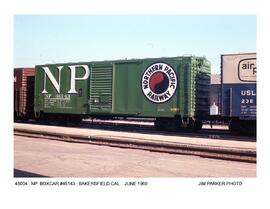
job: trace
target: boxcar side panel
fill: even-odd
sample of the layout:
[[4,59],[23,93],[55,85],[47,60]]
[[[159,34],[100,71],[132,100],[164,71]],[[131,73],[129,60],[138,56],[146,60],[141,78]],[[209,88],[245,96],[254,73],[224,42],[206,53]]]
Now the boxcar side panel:
[[146,59],[135,62],[134,61],[123,63],[116,63],[115,66],[114,89],[114,113],[117,114],[130,115],[146,117],[172,117],[176,114],[174,110],[179,110],[178,103],[179,93],[178,95],[179,88],[176,81],[172,88],[176,88],[174,93],[172,95],[168,87],[170,82],[168,77],[164,75],[166,72],[165,67],[172,67],[176,73],[171,75],[173,80],[173,75],[177,80],[177,64],[172,60]]
[[142,111],[142,93],[140,89],[140,79],[142,71],[141,68],[142,67],[141,62],[133,62],[135,63],[129,62],[131,63],[115,63],[114,68],[114,89],[113,87],[114,95],[114,107],[113,111],[115,114],[132,115],[141,115]]
[[[193,117],[203,113],[204,109],[209,110],[209,106],[206,100],[209,99],[209,94],[210,76],[210,67],[204,67],[206,58],[189,57],[156,58],[146,59],[124,60],[80,63],[71,63],[59,64],[36,66],[35,107],[35,111],[39,112],[61,114],[79,114],[93,116],[103,115],[108,117],[113,116],[160,117],[167,118],[172,118],[176,116],[187,117]],[[209,77],[209,83],[206,82]]]
[[81,64],[58,64],[52,65],[36,66],[36,74],[35,97],[35,112],[53,113],[68,114],[88,114],[89,87],[89,78],[90,72],[89,67],[86,62]]
[[204,58],[193,58],[193,60],[192,65],[194,69],[193,69],[195,76],[195,88],[191,93],[191,94],[195,93],[195,97],[194,99],[195,103],[194,107],[195,111],[195,115],[199,117],[199,118],[206,119],[209,117],[210,103],[210,79],[211,81],[210,75],[210,71],[211,71],[210,67],[210,63]]
[[89,114],[111,114],[112,112],[112,103],[113,97],[112,93],[113,85],[113,65],[110,63],[93,63],[92,65],[91,63],[90,74],[90,92],[89,107]]

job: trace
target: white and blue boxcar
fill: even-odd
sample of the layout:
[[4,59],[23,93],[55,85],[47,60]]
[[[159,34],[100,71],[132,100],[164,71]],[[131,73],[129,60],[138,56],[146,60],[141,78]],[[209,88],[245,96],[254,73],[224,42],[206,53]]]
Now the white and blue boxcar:
[[256,53],[240,53],[238,54],[227,54],[221,55],[221,107],[222,111],[221,112],[222,116],[230,120],[230,124],[229,127],[232,132],[238,132],[256,134],[256,78],[257,70],[256,57]]

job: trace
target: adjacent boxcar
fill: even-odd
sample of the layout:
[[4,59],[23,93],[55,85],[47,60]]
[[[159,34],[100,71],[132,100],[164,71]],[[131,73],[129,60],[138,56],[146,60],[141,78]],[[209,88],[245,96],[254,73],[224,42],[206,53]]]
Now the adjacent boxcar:
[[34,87],[35,73],[35,69],[33,68],[15,68],[14,71],[14,118],[17,119],[19,118],[24,119],[33,118],[34,114]]
[[221,97],[222,103],[222,116],[230,119],[230,125],[229,127],[232,132],[245,132],[256,133],[256,75],[257,71],[256,58],[256,53],[243,53],[239,54],[231,54],[221,55],[221,65],[222,93]]
[[36,117],[42,117],[62,120],[79,122],[82,117],[107,118],[120,117],[147,117],[156,118],[156,128],[173,127],[190,127],[201,128],[201,120],[209,116],[210,78],[210,63],[203,57],[188,56],[190,57],[157,58],[92,62],[72,63],[41,65],[36,66],[35,99],[35,111]]

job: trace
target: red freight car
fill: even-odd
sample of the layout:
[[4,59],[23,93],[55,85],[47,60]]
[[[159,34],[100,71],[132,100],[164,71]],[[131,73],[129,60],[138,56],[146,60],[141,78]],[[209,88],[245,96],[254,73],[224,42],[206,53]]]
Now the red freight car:
[[33,107],[34,103],[34,91],[35,73],[35,69],[33,68],[15,68],[14,71],[14,118],[17,119],[21,118],[26,119],[33,117],[34,115]]

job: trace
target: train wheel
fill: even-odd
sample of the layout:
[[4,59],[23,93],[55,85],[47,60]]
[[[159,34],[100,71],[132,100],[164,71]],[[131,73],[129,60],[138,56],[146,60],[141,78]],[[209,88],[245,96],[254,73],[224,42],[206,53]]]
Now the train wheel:
[[166,130],[166,121],[162,119],[156,118],[155,122],[154,123],[155,129],[160,130]]
[[186,128],[189,130],[193,131],[197,131],[201,130],[202,126],[202,121],[198,119],[189,118],[188,121]]
[[229,128],[230,132],[233,134],[253,135],[256,135],[256,120],[245,120],[233,119],[230,121]]
[[233,134],[239,134],[241,128],[240,124],[238,120],[232,119],[229,124],[229,131]]
[[163,130],[161,131],[167,130],[165,131],[173,130],[177,130],[180,126],[179,120],[172,118],[174,119],[170,118],[157,118],[155,121],[155,128],[158,130]]
[[201,120],[197,120],[199,119],[195,120],[193,129],[196,131],[198,131],[202,129],[202,125],[203,125]]
[[76,126],[77,126],[81,123],[81,119],[82,120],[80,116],[78,116],[73,118],[72,119],[72,123]]

